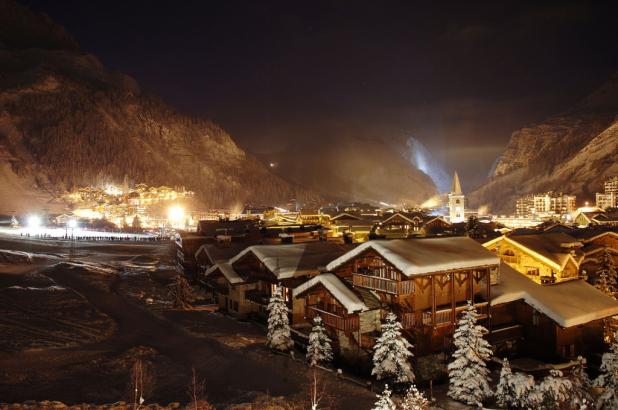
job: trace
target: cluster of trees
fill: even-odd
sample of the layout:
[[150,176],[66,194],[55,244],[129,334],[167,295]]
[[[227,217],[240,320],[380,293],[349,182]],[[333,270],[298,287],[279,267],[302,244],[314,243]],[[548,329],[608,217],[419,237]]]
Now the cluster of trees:
[[[228,134],[215,124],[179,114],[155,98],[138,94],[118,83],[118,79],[101,67],[96,67],[98,76],[87,72],[79,72],[79,64],[55,67],[52,62],[48,68],[59,84],[53,92],[24,93],[4,106],[10,118],[21,119],[16,125],[23,137],[8,149],[19,159],[15,166],[18,173],[40,175],[40,187],[54,192],[79,186],[90,185],[102,175],[109,180],[121,181],[126,173],[134,180],[156,185],[183,185],[196,192],[199,199],[207,206],[230,206],[245,201],[260,203],[286,202],[292,198],[305,201],[315,197],[311,193],[276,176],[254,157],[242,151]],[[68,70],[72,72],[69,79],[61,74]]]
[[[580,358],[579,363],[567,378],[558,370],[551,370],[548,375],[537,384],[532,376],[519,372],[512,373],[508,359],[504,359],[499,381],[496,388],[495,397],[497,405],[504,408],[573,409],[592,409],[595,403],[591,390],[595,386],[603,389],[603,393],[596,399],[596,409],[618,409],[618,332],[616,332],[611,350],[603,355],[600,375],[594,382],[589,379],[585,371],[584,360]],[[478,321],[478,313],[473,305],[469,302],[458,323],[454,335],[455,350],[448,365],[449,383],[448,396],[469,405],[481,407],[485,401],[494,395],[487,365],[492,356],[491,346],[484,336],[489,332]],[[372,375],[386,383],[383,393],[377,395],[378,399],[373,410],[423,410],[429,408],[429,402],[414,384],[414,375],[410,361],[413,347],[401,333],[402,327],[394,313],[388,313],[374,348]],[[276,289],[269,303],[268,334],[268,343],[271,348],[282,351],[288,351],[293,347],[287,309],[280,287]],[[311,366],[327,364],[333,359],[332,344],[320,317],[315,316],[306,357]],[[393,397],[393,391],[405,392],[401,398]]]

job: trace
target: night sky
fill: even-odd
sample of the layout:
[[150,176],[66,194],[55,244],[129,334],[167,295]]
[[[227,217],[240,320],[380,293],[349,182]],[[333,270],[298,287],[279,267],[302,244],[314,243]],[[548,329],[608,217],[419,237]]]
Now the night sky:
[[284,149],[290,144],[314,147],[347,136],[381,138],[387,141],[413,136],[422,141],[450,172],[458,168],[465,189],[471,189],[485,178],[495,158],[505,146],[512,131],[565,109],[606,80],[618,67],[616,10],[611,10],[612,2],[535,2],[528,6],[519,2],[432,2],[290,1],[280,2],[258,1],[51,1],[22,1],[36,11],[44,12],[69,29],[85,51],[97,55],[106,65],[135,77],[145,91],[152,92],[182,111],[211,118],[226,128],[243,147],[255,153],[269,153]]

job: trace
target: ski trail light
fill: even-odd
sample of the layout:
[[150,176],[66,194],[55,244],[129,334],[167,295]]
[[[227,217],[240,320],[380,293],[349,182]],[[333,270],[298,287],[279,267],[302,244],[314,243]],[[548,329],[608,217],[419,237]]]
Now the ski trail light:
[[37,228],[41,226],[41,218],[37,215],[30,215],[27,220],[27,224],[29,228]]

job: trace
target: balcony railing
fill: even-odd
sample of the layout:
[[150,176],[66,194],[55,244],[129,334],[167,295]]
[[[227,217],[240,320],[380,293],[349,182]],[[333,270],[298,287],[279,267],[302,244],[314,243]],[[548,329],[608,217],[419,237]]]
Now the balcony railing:
[[496,343],[502,341],[520,339],[523,337],[523,329],[522,325],[518,324],[512,324],[514,325],[505,326],[498,328],[492,329],[490,334],[489,334],[488,338],[491,343]]
[[318,308],[318,307],[309,305],[306,309],[307,318],[312,319],[316,316],[320,316],[325,325],[332,327],[336,329],[341,330],[348,332],[359,331],[359,317],[356,315],[348,317],[344,317]]
[[397,295],[406,295],[414,293],[414,285],[413,281],[400,281],[355,273],[353,275],[353,285],[369,289]]
[[[441,308],[436,309],[435,316],[435,322],[432,322],[432,314],[431,310],[425,311],[422,314],[422,321],[423,325],[432,326],[443,326],[452,325],[454,322],[452,314],[453,313],[452,308],[439,307]],[[474,303],[479,314],[478,319],[484,319],[488,317],[488,312],[489,308],[487,302]],[[460,313],[467,309],[467,305],[463,305],[455,307],[455,319],[457,319]]]

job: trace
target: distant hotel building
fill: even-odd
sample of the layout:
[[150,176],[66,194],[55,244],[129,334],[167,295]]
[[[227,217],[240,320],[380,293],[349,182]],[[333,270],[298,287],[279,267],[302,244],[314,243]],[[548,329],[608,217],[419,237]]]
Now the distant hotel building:
[[596,206],[602,209],[613,208],[618,207],[618,175],[604,182],[604,193],[596,193]]
[[536,194],[528,194],[518,199],[516,203],[516,212],[519,217],[528,217],[534,215],[540,216],[553,214],[558,215],[562,215],[574,212],[576,209],[576,197],[577,196],[551,192]]

